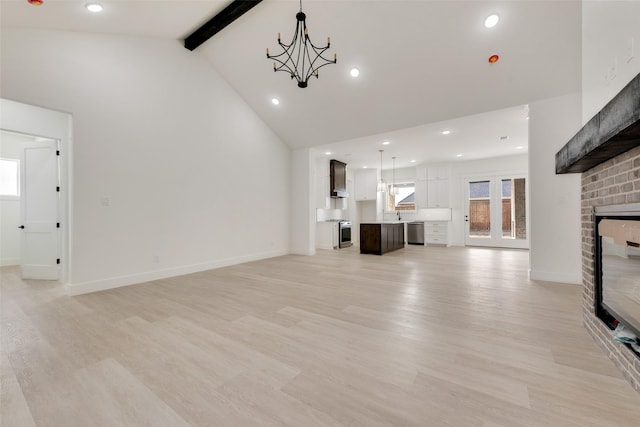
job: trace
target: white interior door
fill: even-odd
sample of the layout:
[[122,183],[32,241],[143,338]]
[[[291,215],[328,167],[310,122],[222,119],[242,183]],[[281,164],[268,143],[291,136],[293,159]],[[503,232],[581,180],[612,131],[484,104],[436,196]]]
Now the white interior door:
[[22,277],[26,279],[35,279],[56,280],[60,278],[59,257],[59,250],[60,244],[58,222],[59,186],[57,144],[54,140],[43,142],[29,142],[24,144],[21,154],[21,227],[22,231],[21,244],[21,263]]
[[528,198],[526,188],[526,176],[508,176],[510,177],[497,176],[479,179],[470,179],[466,181],[465,244],[471,246],[483,246],[517,248],[528,248],[529,244],[528,233]]

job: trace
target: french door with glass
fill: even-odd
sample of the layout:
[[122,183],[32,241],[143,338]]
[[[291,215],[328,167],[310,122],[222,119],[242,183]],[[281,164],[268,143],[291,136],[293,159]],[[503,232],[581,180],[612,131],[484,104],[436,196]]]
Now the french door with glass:
[[523,174],[522,176],[500,177],[494,177],[466,180],[465,244],[471,246],[481,246],[523,248],[529,248],[528,229],[528,202],[526,178]]

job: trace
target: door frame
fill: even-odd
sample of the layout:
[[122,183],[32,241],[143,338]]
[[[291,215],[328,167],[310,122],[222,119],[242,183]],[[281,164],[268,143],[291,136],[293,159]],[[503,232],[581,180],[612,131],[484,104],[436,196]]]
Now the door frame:
[[[514,172],[502,173],[487,175],[467,176],[463,178],[464,191],[463,192],[464,220],[463,229],[464,235],[463,235],[465,246],[475,246],[526,249],[530,249],[530,201],[529,178],[527,172],[519,171]],[[502,180],[507,179],[525,179],[526,239],[504,239],[495,235],[488,239],[469,240],[469,222],[467,219],[469,212],[469,183],[479,181],[490,181],[492,196],[496,192],[500,194]],[[502,221],[501,215],[502,211],[501,206],[497,206],[497,201],[491,196],[490,207],[492,227],[492,234],[493,234],[494,224]],[[496,218],[499,213],[500,221]],[[500,225],[500,234],[502,229]]]
[[60,277],[58,281],[66,285],[69,281],[72,262],[71,256],[72,250],[73,220],[72,155],[72,114],[57,111],[0,98],[0,129],[10,132],[57,140],[60,152],[58,168],[60,184],[59,217],[61,226],[60,235]]

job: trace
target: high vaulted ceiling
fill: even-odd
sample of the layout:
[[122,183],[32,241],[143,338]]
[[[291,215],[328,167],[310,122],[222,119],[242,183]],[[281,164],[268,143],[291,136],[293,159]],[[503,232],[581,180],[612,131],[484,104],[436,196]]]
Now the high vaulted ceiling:
[[[363,165],[374,160],[383,140],[387,140],[404,142],[403,163],[412,159],[422,162],[446,161],[459,152],[467,159],[516,154],[515,146],[525,146],[520,152],[526,152],[526,104],[533,101],[579,91],[581,59],[581,2],[577,1],[512,0],[508,1],[414,0],[303,0],[311,40],[320,45],[331,36],[330,54],[338,54],[338,63],[322,68],[319,79],[312,79],[307,88],[301,89],[284,73],[273,73],[273,62],[265,58],[265,47],[273,54],[278,53],[276,37],[279,31],[285,43],[292,37],[299,0],[265,0],[195,50],[192,54],[205,56],[213,66],[278,135],[292,148],[318,146],[321,151],[330,149],[350,156],[345,161]],[[85,1],[46,0],[43,6],[35,7],[22,0],[1,0],[2,26],[12,26],[150,36],[180,41],[226,6],[230,1],[149,0],[145,1],[98,0],[106,9],[100,14],[89,14],[84,8]],[[495,28],[488,29],[483,26],[484,19],[491,13],[499,13],[501,20]],[[437,132],[444,127],[454,129],[445,147]],[[497,64],[489,64],[487,60],[493,53],[501,55]],[[360,78],[352,78],[349,73],[352,66],[360,69]],[[276,96],[281,104],[275,107],[270,100]]]

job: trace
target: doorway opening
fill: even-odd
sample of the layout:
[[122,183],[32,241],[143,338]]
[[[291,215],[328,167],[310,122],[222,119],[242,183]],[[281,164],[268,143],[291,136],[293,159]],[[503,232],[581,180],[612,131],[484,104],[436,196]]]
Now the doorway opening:
[[3,188],[0,196],[2,240],[1,266],[19,265],[23,279],[59,280],[60,276],[59,260],[61,246],[59,228],[60,221],[59,212],[59,165],[58,161],[59,141],[49,138],[0,130],[1,147],[0,152],[3,182],[8,188]]
[[[3,148],[10,146],[14,151],[10,154],[19,171],[18,183],[19,191],[12,199],[13,219],[3,214],[0,222],[2,227],[3,250],[0,256],[3,265],[20,265],[23,278],[61,281],[65,286],[69,279],[72,228],[70,207],[72,202],[71,179],[72,119],[70,114],[0,98],[0,136]],[[5,237],[13,239],[15,243],[5,246]],[[12,255],[7,256],[5,249],[10,247],[14,249]],[[11,231],[5,236],[4,230]]]

